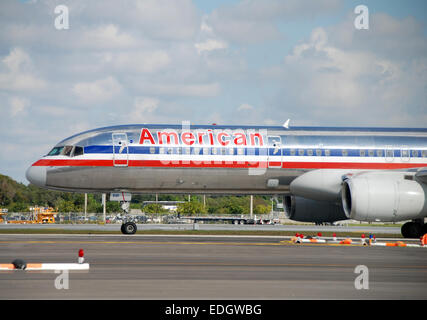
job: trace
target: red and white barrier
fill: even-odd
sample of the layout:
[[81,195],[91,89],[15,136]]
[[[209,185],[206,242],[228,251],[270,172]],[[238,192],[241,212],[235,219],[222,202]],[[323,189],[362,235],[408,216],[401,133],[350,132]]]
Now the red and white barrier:
[[[317,238],[305,237],[301,234],[297,234],[290,239],[294,243],[319,243],[332,244],[349,245],[353,244],[354,245],[361,245],[366,246],[370,245],[373,246],[396,247],[418,247],[427,248],[427,235],[421,239],[421,244],[406,243],[402,241],[390,242],[376,242],[375,236],[370,237],[368,242],[365,237],[363,233],[361,237],[361,242],[356,242],[349,238],[344,239],[340,241],[338,241],[335,234],[333,236],[333,240],[329,241],[322,239]],[[318,237],[322,236],[318,233]]]
[[84,263],[84,251],[80,248],[78,255],[78,263],[28,263],[28,264],[21,260],[16,260],[11,263],[7,264],[0,264],[0,271],[22,270],[31,271],[48,271],[65,270],[80,271],[85,270],[89,270],[91,266],[87,263]]
[[[67,270],[89,270],[90,267],[88,263],[81,263],[83,264],[75,263],[28,263],[24,270],[29,271],[44,271]],[[20,270],[22,269],[16,268],[14,264],[0,264],[0,271]]]

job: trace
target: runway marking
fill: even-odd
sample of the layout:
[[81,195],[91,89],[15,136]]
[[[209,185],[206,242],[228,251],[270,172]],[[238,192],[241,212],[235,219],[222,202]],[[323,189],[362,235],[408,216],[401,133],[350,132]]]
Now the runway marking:
[[236,242],[197,242],[175,241],[10,241],[0,240],[0,245],[3,244],[140,244],[144,245],[151,244],[156,244],[193,245],[244,245],[267,246],[280,246],[284,244],[280,242],[274,242],[270,243],[266,242],[265,243],[259,242],[254,243]]
[[[228,263],[206,262],[126,262],[127,265],[144,265],[148,266],[151,265],[158,266],[156,265],[167,266],[179,265],[198,266],[219,266],[242,267],[304,267],[326,267],[349,268],[354,268],[354,264],[303,264],[299,263],[291,264],[293,263],[281,264],[259,264],[237,263]],[[427,266],[404,266],[382,265],[369,265],[370,268],[405,269],[412,269],[424,272],[427,272]],[[106,265],[123,265],[123,262],[102,262],[97,264],[97,266]]]

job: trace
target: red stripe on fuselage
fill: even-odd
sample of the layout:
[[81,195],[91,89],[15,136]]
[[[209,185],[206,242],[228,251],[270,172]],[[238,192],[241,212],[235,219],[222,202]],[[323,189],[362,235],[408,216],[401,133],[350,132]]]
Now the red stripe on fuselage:
[[[185,168],[267,168],[267,162],[230,161],[211,161],[165,160],[128,160],[128,167],[162,167]],[[283,162],[281,168],[284,169],[402,169],[422,167],[427,167],[426,163],[371,163],[349,162]],[[74,167],[87,166],[112,167],[114,166],[113,160],[103,160],[89,159],[85,160],[63,159],[40,159],[32,165],[35,166],[70,166]],[[279,166],[279,162],[270,162],[270,166],[275,168]],[[116,162],[116,164],[122,164]]]

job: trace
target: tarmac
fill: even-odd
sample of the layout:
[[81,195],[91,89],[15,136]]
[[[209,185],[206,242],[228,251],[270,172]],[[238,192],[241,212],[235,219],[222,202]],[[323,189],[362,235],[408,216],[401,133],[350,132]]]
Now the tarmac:
[[[223,224],[209,224],[197,223],[197,230],[244,231],[281,231],[304,232],[353,232],[379,234],[392,234],[401,235],[401,230],[400,226],[392,227],[377,226],[373,225],[349,226],[336,226],[300,225],[284,225],[280,224],[272,225],[245,225]],[[9,224],[0,224],[0,230],[15,229],[50,229],[77,230],[116,231],[120,231],[121,224],[108,224],[104,225],[92,224]],[[138,230],[193,230],[196,226],[191,223],[189,224],[137,224]]]
[[287,237],[201,236],[105,235],[4,235],[0,237],[0,263],[9,263],[18,258],[35,263],[64,263],[77,262],[78,249],[84,249],[86,262],[90,264],[90,270],[85,272],[69,272],[65,287],[64,274],[49,272],[33,272],[20,270],[0,272],[0,300],[25,299],[98,299],[191,300],[210,299],[256,300],[300,299],[427,299],[427,250],[423,248],[393,247],[372,247],[357,245],[293,244]]

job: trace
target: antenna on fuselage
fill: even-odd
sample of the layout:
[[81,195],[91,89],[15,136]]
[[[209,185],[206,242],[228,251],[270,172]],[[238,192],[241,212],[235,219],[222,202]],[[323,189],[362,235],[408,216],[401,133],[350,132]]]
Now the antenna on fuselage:
[[290,119],[288,119],[282,126],[287,129],[289,129],[289,127]]

